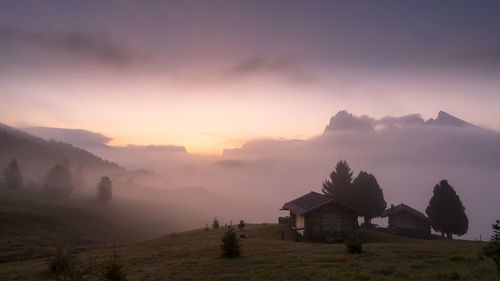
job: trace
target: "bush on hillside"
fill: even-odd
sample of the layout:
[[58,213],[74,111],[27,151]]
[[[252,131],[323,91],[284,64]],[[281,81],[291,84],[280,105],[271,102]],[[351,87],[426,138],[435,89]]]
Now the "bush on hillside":
[[233,227],[229,226],[224,234],[222,238],[222,242],[221,249],[222,251],[221,256],[224,257],[233,258],[241,256],[241,251],[240,242],[235,231],[234,231]]
[[125,281],[127,275],[119,259],[120,257],[115,247],[113,247],[113,252],[110,258],[106,261],[101,263],[97,262],[97,256],[91,256],[86,260],[82,260],[78,254],[72,253],[66,248],[62,247],[58,247],[53,256],[49,261],[49,276],[58,281],[77,281],[92,280],[115,281]]
[[89,258],[88,262],[82,262],[80,258],[77,254],[73,254],[66,248],[62,247],[58,247],[55,252],[53,256],[49,261],[49,274],[53,277],[58,281],[80,281],[87,280],[91,277],[96,275],[97,270],[97,266],[94,258]]
[[358,238],[352,238],[348,240],[347,240],[345,244],[346,245],[346,249],[349,253],[354,254],[359,254],[363,252],[362,248],[363,244],[361,240]]
[[127,280],[127,274],[124,269],[123,266],[119,260],[120,256],[115,246],[113,246],[113,252],[110,259],[106,262],[104,263],[102,271],[102,279],[108,281],[123,281]]

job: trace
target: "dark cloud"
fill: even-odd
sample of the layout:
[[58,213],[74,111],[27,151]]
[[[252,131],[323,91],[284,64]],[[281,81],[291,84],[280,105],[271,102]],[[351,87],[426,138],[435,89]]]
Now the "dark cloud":
[[72,31],[58,31],[54,30],[48,31],[30,31],[7,25],[0,25],[0,47],[10,44],[21,45],[21,46],[42,48],[51,51],[63,51],[75,56],[85,59],[89,59],[104,63],[121,65],[130,63],[136,56],[126,49],[117,45],[105,36],[98,36],[87,33]]
[[54,139],[60,141],[67,142],[79,147],[86,149],[97,148],[101,148],[106,147],[108,142],[113,139],[99,133],[78,129],[53,128],[47,127],[28,127],[21,129],[24,131],[42,138],[47,139]]
[[314,80],[314,76],[309,72],[304,67],[297,59],[289,57],[284,57],[268,58],[261,56],[254,56],[242,60],[236,63],[236,64],[229,68],[229,74],[239,76],[244,76],[260,74],[272,74],[282,76],[295,82],[304,83]]

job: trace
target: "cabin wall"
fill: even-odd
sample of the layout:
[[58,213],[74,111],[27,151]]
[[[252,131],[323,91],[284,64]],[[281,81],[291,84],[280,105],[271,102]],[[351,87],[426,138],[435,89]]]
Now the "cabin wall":
[[305,220],[303,215],[300,215],[296,216],[296,228],[299,229],[304,228],[305,226]]
[[332,204],[329,204],[311,212],[305,215],[305,231],[304,235],[309,238],[320,239],[329,234],[338,233],[347,233],[356,230],[358,226],[357,220],[358,216],[355,212],[339,204],[333,202]]
[[389,216],[388,224],[390,228],[396,231],[402,232],[399,234],[405,234],[405,232],[407,236],[430,236],[430,224],[427,222],[408,213],[404,212],[400,212]]

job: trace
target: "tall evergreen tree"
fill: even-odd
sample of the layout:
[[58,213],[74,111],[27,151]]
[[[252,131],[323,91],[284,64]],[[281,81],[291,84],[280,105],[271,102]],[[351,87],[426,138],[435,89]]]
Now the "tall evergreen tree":
[[227,230],[224,234],[222,238],[221,251],[221,256],[224,257],[233,258],[241,256],[242,250],[241,252],[240,242],[235,231],[234,231],[232,226],[229,226]]
[[380,216],[385,209],[387,204],[384,199],[384,195],[382,189],[381,189],[375,176],[364,171],[360,171],[358,175],[354,180],[352,184],[351,193],[351,203],[359,210],[363,213],[365,224],[371,224],[371,218]]
[[349,191],[352,181],[352,177],[353,173],[349,165],[346,161],[342,160],[336,164],[335,170],[332,171],[330,175],[330,180],[324,180],[322,184],[323,188],[322,190],[324,194],[329,195],[340,201],[347,202],[349,201]]
[[17,161],[16,159],[13,159],[5,170],[4,172],[5,182],[5,186],[8,188],[14,189],[21,188],[23,184],[23,180],[21,172],[18,166]]
[[101,178],[99,183],[98,186],[98,194],[97,196],[100,201],[107,202],[111,200],[112,196],[112,183],[109,177],[105,176]]
[[215,217],[212,223],[212,228],[214,229],[218,229],[219,227],[219,222],[217,218],[218,217]]
[[492,234],[491,240],[488,244],[484,249],[485,253],[487,256],[492,258],[497,268],[498,273],[500,274],[500,220],[496,220],[495,224],[492,225],[493,235]]
[[76,189],[77,188],[82,188],[86,187],[86,183],[85,174],[83,168],[83,167],[80,163],[76,169],[73,174],[73,181]]
[[430,219],[432,228],[436,231],[441,232],[442,237],[446,234],[447,238],[452,239],[452,235],[455,234],[460,236],[466,233],[468,229],[468,219],[465,213],[465,209],[459,197],[451,185],[445,180],[443,180],[434,187],[433,194],[426,209],[426,213]]
[[70,173],[64,165],[60,164],[56,164],[48,173],[46,179],[47,189],[52,197],[69,197],[73,188],[73,184]]
[[125,270],[123,265],[120,260],[120,255],[117,250],[115,245],[114,247],[113,245],[113,250],[112,255],[110,260],[105,263],[103,268],[102,275],[102,280],[111,281],[126,281],[127,279],[127,273]]

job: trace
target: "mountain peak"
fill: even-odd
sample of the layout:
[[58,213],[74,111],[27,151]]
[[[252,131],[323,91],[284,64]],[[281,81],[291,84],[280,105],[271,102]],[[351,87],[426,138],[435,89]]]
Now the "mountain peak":
[[462,127],[475,126],[471,124],[448,113],[444,111],[439,111],[438,115],[436,119],[429,119],[426,123],[430,125],[443,126],[447,126]]
[[329,124],[326,127],[324,132],[336,131],[341,130],[355,130],[368,131],[372,131],[373,129],[371,122],[371,119],[365,116],[360,117],[352,114],[345,110],[337,112],[335,116],[331,117]]

